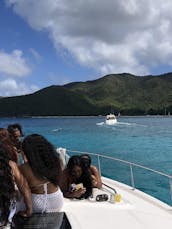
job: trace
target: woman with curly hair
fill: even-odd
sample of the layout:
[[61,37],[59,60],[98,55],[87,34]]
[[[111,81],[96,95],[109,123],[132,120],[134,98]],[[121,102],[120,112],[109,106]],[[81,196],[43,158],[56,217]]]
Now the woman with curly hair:
[[23,141],[22,145],[25,155],[28,161],[19,167],[21,171],[26,178],[30,187],[32,195],[33,212],[56,212],[60,210],[63,204],[63,195],[59,187],[59,181],[61,174],[61,163],[60,159],[51,143],[42,136],[37,134],[33,134],[26,137]]
[[23,196],[25,202],[26,210],[22,212],[20,212],[20,214],[26,217],[30,216],[32,212],[32,206],[30,189],[29,188],[26,180],[20,172],[16,163],[10,160],[9,156],[5,149],[4,149],[2,145],[0,145],[0,227],[6,225],[12,216],[15,212],[16,204],[16,190],[15,186],[18,186],[17,187]]
[[15,145],[12,141],[9,134],[8,130],[4,128],[0,128],[0,142],[6,150],[6,151],[8,154],[11,160],[17,163],[18,165],[18,154],[17,149]]

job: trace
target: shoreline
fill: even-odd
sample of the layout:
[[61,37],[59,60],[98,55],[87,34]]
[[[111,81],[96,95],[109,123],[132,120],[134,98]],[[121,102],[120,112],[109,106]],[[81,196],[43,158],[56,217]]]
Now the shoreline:
[[[27,119],[36,118],[34,119],[39,118],[37,119],[46,118],[44,119],[53,118],[104,118],[107,116],[105,115],[87,115],[89,116],[85,115],[79,115],[77,116],[17,116],[19,117],[14,116],[8,117],[10,116],[4,117],[0,117],[0,119]],[[120,115],[119,117],[117,116],[116,115],[117,119],[120,118],[133,118],[131,117],[136,118],[134,117],[141,118],[147,118],[145,117],[152,118],[171,118],[172,116],[172,115]]]

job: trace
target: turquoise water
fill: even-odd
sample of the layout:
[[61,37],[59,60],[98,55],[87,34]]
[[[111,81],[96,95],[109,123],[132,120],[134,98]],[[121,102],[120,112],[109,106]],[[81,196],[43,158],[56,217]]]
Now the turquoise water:
[[[118,123],[114,126],[108,126],[104,124],[104,117],[79,117],[75,118],[71,117],[51,118],[9,118],[0,118],[0,127],[7,127],[9,123],[19,122],[23,127],[25,135],[32,133],[38,133],[43,135],[49,139],[56,147],[63,147],[68,149],[101,154],[111,156],[141,164],[168,174],[172,175],[172,118],[170,117],[122,117],[118,118]],[[137,168],[133,168],[136,187],[170,204],[172,203],[170,196],[169,180],[160,176]],[[124,182],[131,185],[130,178],[130,171],[128,165],[124,165],[118,162],[113,162],[106,159],[101,161],[102,174]],[[96,163],[96,161],[93,157],[93,162]]]

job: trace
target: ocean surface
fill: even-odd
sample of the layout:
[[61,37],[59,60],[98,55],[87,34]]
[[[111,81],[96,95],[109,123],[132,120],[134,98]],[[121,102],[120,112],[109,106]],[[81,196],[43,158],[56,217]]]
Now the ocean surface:
[[[12,123],[19,123],[22,125],[25,136],[32,133],[38,133],[43,135],[57,147],[62,147],[71,150],[75,150],[106,155],[136,163],[167,174],[172,176],[172,117],[168,116],[164,117],[159,116],[153,117],[145,116],[147,117],[119,117],[117,125],[111,126],[107,126],[104,122],[104,117],[71,117],[21,118],[0,118],[0,127],[6,127]],[[171,205],[172,205],[172,202],[170,194],[170,186],[169,179],[137,167],[133,167],[135,187]],[[130,166],[119,162],[115,162],[108,159],[100,159],[102,174],[109,177],[126,183],[127,184],[131,185],[130,172]],[[96,158],[92,158],[94,164],[98,165]]]

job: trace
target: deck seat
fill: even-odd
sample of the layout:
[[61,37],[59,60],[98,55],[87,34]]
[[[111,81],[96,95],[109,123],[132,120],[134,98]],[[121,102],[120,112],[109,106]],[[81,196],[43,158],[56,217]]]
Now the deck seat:
[[19,215],[14,216],[12,224],[12,229],[71,229],[71,226],[65,212],[56,212],[54,213],[36,213],[32,214],[32,216],[28,218],[24,218]]

